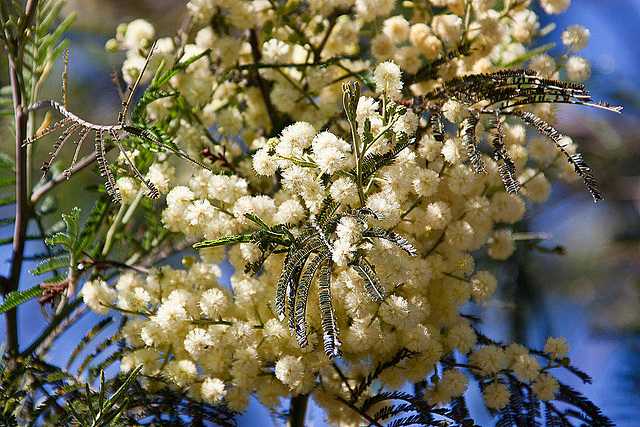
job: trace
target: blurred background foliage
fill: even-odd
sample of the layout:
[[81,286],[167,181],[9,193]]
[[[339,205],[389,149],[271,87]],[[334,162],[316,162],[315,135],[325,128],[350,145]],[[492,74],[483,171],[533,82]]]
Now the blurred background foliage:
[[[580,24],[591,30],[590,46],[581,53],[592,62],[592,78],[587,84],[595,100],[602,99],[624,107],[622,116],[603,114],[599,111],[572,106],[560,109],[558,129],[576,141],[599,182],[606,201],[595,205],[580,183],[573,186],[555,184],[549,201],[529,208],[524,225],[528,232],[541,233],[547,237],[539,245],[552,251],[548,253],[521,247],[508,264],[502,264],[497,274],[502,286],[497,303],[481,308],[485,332],[495,339],[516,340],[539,348],[548,335],[566,337],[570,343],[572,363],[593,376],[595,385],[584,387],[573,383],[620,426],[635,426],[640,415],[640,371],[632,367],[640,365],[640,95],[637,83],[640,79],[640,0],[575,0],[565,14],[550,17],[539,10],[541,25],[555,21],[557,29],[538,43],[555,42],[557,46],[550,54],[562,55],[560,32],[569,25]],[[180,26],[185,16],[185,1],[161,0],[68,0],[62,15],[75,11],[78,15],[67,37],[69,42],[68,104],[79,116],[96,123],[115,124],[121,101],[110,74],[120,68],[125,54],[109,54],[104,47],[107,40],[115,35],[118,24],[143,17],[153,24],[159,37],[171,36]],[[76,205],[88,212],[92,199],[73,183],[100,184],[96,171],[89,167],[73,180],[55,188],[56,202],[64,213]],[[40,310],[35,300],[24,306],[20,313],[23,336],[45,327],[44,318],[35,321],[32,314]],[[60,87],[63,65],[61,60],[55,63],[46,86],[41,90],[41,99],[61,99]],[[258,413],[255,404],[239,423],[249,425],[266,422],[267,413]],[[0,130],[0,140],[4,149],[10,146],[12,130],[4,125]],[[50,147],[44,142],[34,148],[43,157],[34,161],[36,165],[45,160]],[[70,340],[83,333],[81,321],[68,334]],[[322,414],[311,410],[310,417],[316,425],[322,425]],[[66,165],[72,155],[71,151],[62,153],[59,164]],[[52,357],[68,357],[63,349],[57,349]],[[7,68],[7,57],[0,54],[0,67]],[[560,244],[565,250],[563,256],[552,250]],[[32,280],[23,282],[26,287],[36,283]],[[4,252],[2,256],[4,264],[9,256]]]

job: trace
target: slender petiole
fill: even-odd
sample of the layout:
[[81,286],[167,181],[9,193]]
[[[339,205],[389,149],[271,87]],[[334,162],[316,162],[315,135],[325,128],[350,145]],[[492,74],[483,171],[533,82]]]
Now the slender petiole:
[[71,169],[75,166],[82,144],[86,138],[89,133],[89,129],[83,127],[80,132],[79,137],[72,161],[70,167],[63,172],[68,180],[71,175]]
[[127,99],[123,103],[123,111],[119,115],[118,124],[123,125],[127,115],[128,111],[133,95],[139,84],[144,74],[149,63],[156,46],[157,41],[154,41],[150,49],[142,69],[139,74],[133,86],[134,87],[129,86]]
[[159,193],[156,187],[149,181],[145,179],[136,167],[125,151],[121,144],[118,136],[115,131],[111,130],[110,132],[113,138],[124,157],[127,162],[133,170],[135,175],[145,184],[149,190],[149,197],[154,199],[159,197]]

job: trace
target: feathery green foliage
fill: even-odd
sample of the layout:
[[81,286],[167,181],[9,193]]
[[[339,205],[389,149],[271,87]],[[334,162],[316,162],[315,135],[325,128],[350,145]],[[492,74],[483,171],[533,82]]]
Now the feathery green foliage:
[[[3,3],[0,16],[3,24],[0,36],[3,40],[13,64],[15,65],[23,97],[27,104],[35,101],[39,88],[47,77],[52,63],[64,50],[68,42],[61,38],[75,19],[76,13],[70,14],[60,22],[58,16],[65,2],[60,0],[43,0],[35,3],[36,7],[33,16],[29,16],[25,10],[17,3]],[[33,26],[27,32],[27,26],[32,22]]]
[[67,407],[73,415],[77,422],[86,427],[106,427],[114,425],[119,419],[129,403],[129,399],[127,393],[143,367],[139,366],[132,370],[128,375],[124,381],[116,391],[109,396],[107,394],[106,380],[103,372],[101,372],[100,379],[100,387],[97,394],[92,392],[88,384],[85,385],[84,401],[82,403],[86,404],[86,412],[81,413],[74,407],[79,406],[81,402],[69,402]]
[[463,140],[471,163],[477,174],[486,172],[479,153],[475,133],[475,127],[479,117],[488,115],[494,132],[492,147],[493,158],[497,161],[501,178],[507,191],[511,193],[518,193],[521,184],[517,180],[515,166],[502,140],[504,135],[501,120],[504,116],[514,115],[535,128],[542,134],[552,139],[579,176],[583,179],[595,202],[603,199],[596,181],[580,153],[569,155],[561,141],[563,136],[550,125],[532,113],[513,108],[538,103],[563,103],[589,106],[619,113],[623,107],[613,107],[605,102],[594,103],[584,85],[552,79],[538,77],[536,71],[521,69],[509,70],[461,76],[446,81],[442,86],[420,97],[413,98],[412,103],[415,110],[422,112],[429,107],[434,137],[438,141],[443,141],[443,128],[440,115],[440,109],[447,100],[456,100],[469,108],[469,114],[463,122]]
[[[258,231],[248,234],[228,237],[194,244],[194,248],[202,248],[239,243],[252,243],[258,245],[263,252],[273,253],[279,244],[288,249],[283,268],[276,288],[276,311],[281,321],[289,316],[289,327],[302,347],[307,345],[306,305],[310,285],[314,277],[318,275],[319,296],[325,353],[331,357],[340,357],[338,330],[333,312],[331,293],[331,273],[334,263],[332,258],[336,227],[341,218],[349,215],[365,226],[369,215],[380,219],[378,214],[368,208],[351,209],[341,213],[334,213],[339,206],[328,196],[323,202],[322,208],[314,220],[310,220],[308,224],[296,239],[286,225],[270,227],[259,218],[252,214],[244,215],[261,227]],[[385,292],[374,270],[362,254],[358,254],[348,265],[363,278],[365,288],[374,301],[382,302],[385,297]],[[391,241],[412,256],[416,256],[417,251],[405,238],[389,230],[374,227],[365,229],[362,238],[379,238]],[[247,264],[247,271],[258,272],[266,257],[262,256],[260,264]],[[374,163],[372,167],[382,167]]]
[[90,329],[87,333],[80,341],[74,349],[71,354],[67,362],[66,368],[68,369],[79,354],[95,337],[97,335],[107,327],[112,324],[114,318],[110,317],[106,317],[100,321]]
[[21,291],[17,291],[9,293],[5,298],[3,302],[0,306],[0,314],[8,311],[13,309],[27,301],[33,298],[39,297],[43,294],[43,290],[40,285],[35,285],[27,290]]
[[[511,426],[517,427],[530,426],[539,427],[574,426],[576,419],[582,426],[597,427],[608,427],[614,425],[610,419],[603,414],[599,408],[571,387],[561,382],[553,400],[543,401],[537,398],[530,384],[519,381],[513,373],[506,372],[503,378],[511,394],[509,405],[499,410],[491,410],[492,415],[496,416],[496,426],[504,427]],[[549,355],[541,351],[532,350],[531,353],[551,363],[558,364],[587,384],[593,382],[588,375],[571,365],[568,358],[561,360],[552,360]],[[479,343],[494,345],[505,348],[503,344],[499,343],[476,331]],[[485,389],[492,379],[481,379],[476,376],[481,390]]]

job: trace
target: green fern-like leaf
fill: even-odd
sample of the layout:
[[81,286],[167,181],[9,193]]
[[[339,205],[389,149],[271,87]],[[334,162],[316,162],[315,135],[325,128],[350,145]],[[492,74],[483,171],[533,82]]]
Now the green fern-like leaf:
[[80,229],[79,226],[79,220],[80,208],[74,207],[70,214],[63,214],[62,217],[66,226],[66,230],[55,234],[50,238],[49,238],[44,241],[50,246],[58,244],[63,246],[67,251],[73,252],[77,249],[78,239]]
[[119,348],[112,353],[103,360],[89,367],[89,374],[87,378],[87,382],[91,383],[97,379],[101,372],[107,369],[113,365],[119,366],[118,365],[125,353],[123,348]]
[[78,366],[78,374],[82,373],[86,369],[100,356],[104,354],[105,351],[116,343],[122,338],[122,333],[118,332],[108,337],[99,343],[91,354],[87,355]]
[[410,144],[409,139],[396,143],[392,149],[383,154],[372,154],[366,155],[362,163],[362,177],[365,183],[382,167],[392,164],[398,154]]
[[[13,116],[14,112],[13,107],[13,103],[11,86],[7,85],[0,88],[0,115]],[[2,168],[1,164],[0,168]]]
[[[21,422],[30,425],[37,419],[44,421],[42,425],[69,425],[67,421],[53,422],[58,419],[64,419],[64,400],[77,396],[77,390],[84,385],[76,381],[74,377],[63,371],[59,368],[34,357],[18,358],[11,370],[2,369],[1,376],[0,390],[4,398],[9,400],[2,400],[5,411],[11,412],[20,407]],[[43,390],[47,390],[47,395],[36,401],[32,397]],[[12,402],[13,397],[19,397],[18,402]],[[55,407],[55,414],[50,410]]]
[[[352,209],[342,213],[336,214],[339,204],[327,196],[315,218],[295,237],[285,224],[271,227],[255,215],[249,214],[244,216],[261,228],[250,234],[243,234],[195,244],[193,248],[202,248],[247,242],[255,243],[262,252],[258,262],[247,266],[247,271],[257,272],[269,254],[274,253],[279,246],[285,247],[280,252],[287,251],[284,263],[276,288],[275,310],[281,322],[289,316],[288,325],[302,347],[308,344],[307,337],[306,306],[310,287],[314,277],[318,274],[322,326],[323,330],[325,351],[331,357],[340,355],[337,324],[333,316],[330,285],[330,279],[333,266],[332,254],[336,227],[342,217],[351,216],[364,225],[368,217],[381,218],[377,213],[368,208]],[[361,253],[350,265],[363,279],[365,288],[374,300],[380,302],[384,299],[382,285],[373,268]],[[410,255],[415,256],[418,252],[405,238],[394,232],[371,226],[363,234],[364,238],[381,238],[391,241]],[[396,154],[405,146],[404,143],[396,147]]]
[[[141,365],[131,371],[124,382],[104,403],[101,407],[99,416],[95,421],[94,425],[101,425],[100,422],[104,425],[108,425],[115,419],[119,417],[126,407],[128,403],[127,394],[134,381],[136,380],[143,366]],[[104,401],[105,386],[104,373],[101,376],[101,401]]]
[[605,416],[599,408],[580,393],[565,384],[560,384],[560,390],[556,395],[556,399],[552,402],[562,402],[571,406],[562,412],[548,402],[546,407],[553,408],[555,414],[559,416],[562,415],[564,419],[571,418],[576,419],[588,426],[593,426],[612,427],[615,425],[612,420]]
[[508,193],[517,194],[520,188],[520,184],[515,176],[516,172],[515,166],[503,141],[503,131],[499,113],[496,113],[492,122],[495,129],[492,148],[493,148],[494,159],[498,162],[498,169],[503,182],[504,186]]
[[501,70],[497,72],[462,76],[456,77],[446,82],[439,88],[425,95],[423,99],[432,100],[444,100],[452,98],[469,105],[482,101],[487,101],[492,105],[501,103],[501,108],[529,103],[550,102],[555,102],[585,104],[592,101],[584,85],[537,77],[536,71],[520,69],[514,70]]
[[[397,400],[410,401],[414,398],[412,395],[406,392],[402,391],[395,391],[391,392],[385,391],[366,398],[362,404],[361,408],[365,411],[369,410],[376,405],[382,402],[392,400]],[[391,365],[386,367],[389,368]]]
[[443,131],[440,118],[440,108],[445,101],[453,99],[470,107],[482,102],[485,106],[478,109],[463,121],[463,139],[472,165],[478,173],[486,170],[482,164],[475,139],[475,124],[478,115],[491,114],[497,118],[495,125],[496,129],[493,145],[494,158],[499,163],[499,173],[508,192],[516,194],[519,189],[515,168],[502,141],[502,132],[499,119],[502,114],[512,114],[538,129],[538,131],[552,139],[574,167],[575,171],[584,181],[596,202],[602,199],[590,169],[580,154],[570,155],[564,148],[560,142],[561,135],[547,123],[530,113],[512,109],[518,106],[541,103],[563,103],[583,105],[620,113],[622,107],[613,107],[603,102],[594,103],[584,85],[539,77],[535,71],[520,69],[507,69],[492,73],[485,73],[456,77],[447,81],[440,87],[423,96],[414,99],[413,104],[432,111],[431,118],[433,133],[437,141],[443,141]]
[[79,252],[90,252],[90,247],[95,243],[96,237],[100,232],[102,225],[110,210],[111,204],[109,198],[106,196],[101,196],[96,202],[91,212],[80,233],[78,249]]
[[406,238],[397,233],[384,229],[377,227],[371,227],[363,232],[363,237],[372,237],[384,239],[389,241],[393,243],[399,247],[403,250],[408,254],[413,257],[417,256],[418,252],[416,248],[412,245],[409,242]]
[[463,142],[466,148],[469,160],[474,168],[475,173],[487,173],[487,171],[480,156],[477,146],[476,127],[478,120],[473,114],[471,114],[465,118],[463,122]]
[[0,207],[10,204],[15,203],[16,201],[16,197],[14,196],[7,196],[9,197],[0,198]]
[[421,414],[414,414],[407,417],[402,418],[394,420],[386,426],[389,427],[395,427],[416,426],[422,426],[429,425],[430,418],[426,417]]
[[[28,94],[36,93],[36,87],[42,85],[46,76],[44,64],[53,62],[64,50],[68,44],[68,40],[62,38],[75,19],[76,13],[72,12],[60,22],[59,17],[61,11],[64,6],[64,1],[58,0],[45,0],[38,3],[36,11],[34,30],[30,33],[25,46],[20,52],[23,56],[21,60],[21,72],[25,82],[30,82],[31,86]],[[34,103],[36,99],[29,99],[28,103]]]
[[174,66],[164,72],[159,68],[151,82],[148,88],[142,96],[132,113],[132,123],[143,128],[147,127],[146,116],[145,110],[148,104],[158,99],[164,98],[169,96],[174,97],[179,94],[173,91],[169,92],[161,90],[166,85],[173,76],[184,70],[195,61],[206,56],[210,53],[210,48],[198,54],[185,61],[176,63]]
[[80,229],[79,222],[80,208],[74,207],[70,214],[62,214],[62,218],[66,225],[66,232],[69,237],[71,244],[70,249],[76,249]]
[[0,307],[0,314],[4,313],[13,309],[27,301],[33,298],[39,297],[43,294],[43,289],[38,285],[37,285],[23,291],[17,291],[9,293],[5,298],[4,301]]
[[597,182],[591,173],[591,169],[584,161],[580,153],[570,154],[562,143],[563,135],[550,125],[543,120],[531,113],[518,110],[514,110],[513,114],[519,117],[526,123],[536,128],[542,134],[553,140],[556,145],[566,158],[569,163],[573,166],[575,171],[583,180],[596,203],[604,198],[598,188]]
[[334,201],[331,196],[327,196],[323,201],[321,208],[316,218],[316,222],[321,229],[334,214],[340,204]]
[[[128,410],[124,412],[121,419],[123,426],[139,425],[142,418],[149,425],[186,427],[193,426],[192,420],[209,425],[224,427],[235,427],[237,424],[234,418],[237,415],[221,405],[212,405],[198,401],[187,395],[187,392],[166,387],[151,391],[142,388],[139,381],[134,381],[128,393],[129,401]],[[121,375],[114,379],[106,381],[110,390],[116,388],[121,384],[125,377]]]
[[55,233],[55,234],[49,238],[45,239],[45,243],[50,246],[59,245],[63,246],[64,248],[68,250],[72,247],[73,243],[69,236],[63,232]]
[[323,333],[324,352],[330,357],[341,357],[341,352],[338,347],[342,345],[338,338],[338,329],[332,304],[331,289],[331,263],[327,261],[322,264],[318,276],[318,286],[319,302],[321,314],[321,322]]
[[[413,354],[407,350],[403,349],[394,355],[390,360],[383,362],[378,362],[375,369],[367,375],[368,376],[356,386],[350,400],[351,403],[355,403],[371,386],[374,381],[380,377],[380,375],[388,369],[393,367],[405,359],[413,356]],[[374,405],[386,399],[389,394],[381,393],[370,397],[369,397],[363,402],[362,407],[365,412],[369,410]]]
[[75,379],[74,378],[74,377],[68,373],[60,370],[61,371],[56,371],[51,373],[47,375],[45,381],[50,383],[59,382],[63,380]]
[[406,81],[405,85],[408,87],[412,84],[436,78],[438,73],[439,67],[455,58],[459,58],[471,54],[471,43],[467,41],[459,45],[454,49],[452,49],[440,58],[430,62],[421,68],[413,75],[408,76],[405,80]]
[[108,383],[105,378],[104,372],[101,372],[100,379],[100,386],[96,394],[90,389],[89,384],[85,384],[85,390],[81,397],[67,402],[67,409],[78,424],[94,427],[105,427],[119,424],[114,424],[123,414],[130,400],[128,394],[142,367],[143,366],[139,366],[129,373],[118,389],[109,396],[107,394]]
[[279,279],[276,291],[276,310],[281,322],[285,317],[285,301],[286,297],[294,297],[297,284],[294,276],[299,275],[303,264],[313,252],[325,247],[325,243],[322,238],[318,236],[314,236],[307,241],[304,247],[289,253],[290,259],[285,262],[284,269]]
[[194,249],[201,249],[211,247],[222,246],[230,244],[251,242],[253,239],[253,235],[239,235],[237,236],[233,236],[225,237],[211,241],[206,241],[195,243],[193,246]]
[[308,343],[307,338],[306,307],[308,298],[308,294],[312,280],[321,264],[327,261],[331,255],[329,251],[323,251],[314,258],[305,268],[300,280],[295,299],[295,312],[292,317],[295,317],[295,325],[296,337],[300,346],[305,347]]
[[15,218],[7,218],[0,220],[0,227],[11,224],[15,223]]
[[67,255],[60,256],[56,256],[46,259],[37,265],[35,269],[28,271],[33,275],[37,276],[57,270],[70,267],[70,257]]
[[362,257],[359,257],[356,262],[350,265],[358,274],[364,280],[365,288],[373,300],[377,302],[381,302],[384,300],[383,289],[379,279],[368,261]]
[[14,176],[10,176],[12,177],[0,178],[0,188],[3,187],[7,187],[11,186],[16,183],[16,177]]
[[385,406],[379,410],[373,415],[373,419],[377,421],[382,421],[387,419],[398,415],[402,413],[408,409],[409,405],[389,405]]

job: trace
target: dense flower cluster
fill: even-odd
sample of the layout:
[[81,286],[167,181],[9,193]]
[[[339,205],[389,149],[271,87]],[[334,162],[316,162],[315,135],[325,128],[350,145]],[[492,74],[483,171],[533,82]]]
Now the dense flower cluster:
[[[539,360],[522,346],[477,345],[476,333],[459,308],[469,302],[490,300],[498,285],[491,272],[476,269],[472,251],[484,250],[492,259],[505,260],[515,251],[515,236],[510,227],[525,215],[526,201],[543,202],[550,193],[549,173],[568,179],[576,178],[551,141],[542,137],[529,138],[523,124],[503,123],[504,143],[520,175],[521,195],[505,192],[495,159],[482,155],[487,174],[476,174],[467,156],[462,121],[469,113],[469,107],[451,99],[441,105],[447,132],[440,138],[426,120],[401,104],[408,94],[422,95],[455,76],[495,71],[512,65],[528,66],[547,77],[558,77],[563,68],[570,80],[582,81],[589,77],[589,63],[581,57],[566,55],[560,62],[543,53],[528,58],[526,45],[536,38],[540,27],[536,13],[525,7],[528,2],[496,2],[491,0],[408,2],[402,15],[388,16],[395,8],[395,1],[312,0],[295,12],[276,2],[193,0],[186,6],[199,28],[194,43],[182,46],[180,62],[210,49],[209,53],[172,78],[171,84],[197,121],[171,112],[177,106],[167,97],[149,105],[149,119],[166,125],[166,131],[195,158],[206,147],[228,160],[232,168],[217,163],[184,179],[167,162],[153,165],[147,176],[167,198],[161,219],[169,230],[204,241],[256,230],[245,214],[253,214],[269,226],[286,224],[295,231],[313,222],[328,196],[340,204],[339,211],[366,206],[378,215],[364,223],[343,215],[330,242],[334,267],[331,280],[333,306],[342,344],[343,361],[337,366],[323,352],[319,307],[307,305],[308,345],[302,349],[275,313],[275,292],[285,259],[284,252],[268,255],[258,275],[245,275],[245,266],[259,261],[264,253],[253,243],[201,250],[201,261],[184,258],[185,269],[158,268],[146,277],[129,273],[120,277],[113,291],[104,282],[84,284],[83,296],[91,308],[102,314],[110,307],[130,317],[123,331],[131,350],[120,365],[125,372],[142,363],[144,375],[157,375],[208,403],[226,403],[231,410],[244,411],[253,392],[268,408],[277,405],[281,397],[311,393],[333,422],[358,423],[358,414],[332,401],[336,395],[348,400],[350,390],[379,364],[408,349],[411,355],[383,372],[380,382],[389,390],[429,378],[425,398],[430,404],[446,404],[467,390],[467,372],[494,379],[483,390],[488,407],[498,409],[508,404],[510,393],[501,376],[511,372],[521,381],[530,383],[540,400],[552,399],[559,385]],[[123,72],[128,81],[137,78],[155,30],[148,23],[138,20],[122,27],[108,47],[128,50]],[[363,279],[348,266],[356,253],[365,255],[381,281],[386,299],[375,303],[364,289]],[[342,116],[342,83],[368,75],[371,89],[358,99],[355,119],[351,123]],[[365,155],[389,153],[400,140],[412,141],[363,186],[361,169]],[[361,237],[368,226],[391,229],[406,238],[419,254],[413,258],[389,242]],[[461,42],[469,43],[469,51],[444,62],[432,77],[406,86],[402,73],[409,75],[460,47]],[[561,37],[569,52],[585,48],[590,32],[578,26],[567,29]],[[469,358],[466,371],[452,365],[434,375],[435,366],[453,352]],[[173,40],[160,39],[154,63],[172,62]],[[544,350],[554,359],[565,357],[568,349],[563,340],[549,340]],[[235,269],[230,287],[222,285],[218,263],[227,257]],[[527,107],[551,123],[556,112],[549,103]],[[570,1],[540,0],[546,13],[562,12]],[[135,197],[134,184],[121,177],[125,204]],[[480,120],[475,129],[482,136],[489,124]],[[379,65],[367,60],[366,45]],[[312,286],[309,301],[319,299]],[[246,73],[244,78],[228,78],[234,73]],[[367,39],[374,27],[380,31]]]

